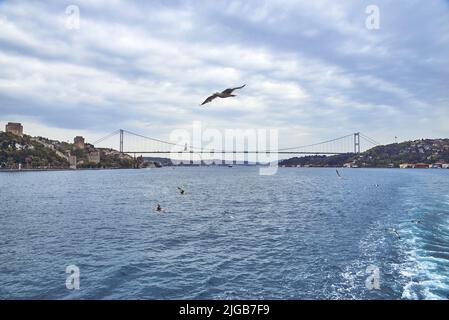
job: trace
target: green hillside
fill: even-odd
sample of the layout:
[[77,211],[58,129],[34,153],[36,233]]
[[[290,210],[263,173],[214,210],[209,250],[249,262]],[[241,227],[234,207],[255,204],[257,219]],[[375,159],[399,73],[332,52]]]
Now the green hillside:
[[360,154],[348,153],[349,154],[330,156],[317,156],[297,157],[284,160],[279,163],[282,166],[326,166],[342,166],[346,163],[352,163],[357,166],[362,167],[399,167],[399,165],[407,163],[414,164],[420,163],[429,164],[433,164],[437,162],[449,163],[449,139],[424,139],[418,140],[379,146],[377,146]]
[[17,167],[19,163],[25,168],[41,168],[45,167],[52,168],[68,168],[69,164],[67,160],[57,155],[55,151],[48,148],[37,142],[32,140],[32,137],[25,135],[22,137],[11,134],[10,133],[0,132],[0,168],[12,168]]

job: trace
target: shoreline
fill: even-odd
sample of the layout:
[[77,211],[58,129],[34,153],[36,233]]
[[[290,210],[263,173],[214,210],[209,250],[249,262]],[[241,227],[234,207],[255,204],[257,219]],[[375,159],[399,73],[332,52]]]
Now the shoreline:
[[[93,171],[116,170],[133,170],[154,169],[152,168],[80,168],[76,169],[64,168],[52,168],[50,169],[0,169],[0,173],[4,173],[29,172],[49,172],[72,171],[74,172],[79,171]],[[352,168],[340,167],[334,166],[330,167],[283,167],[279,166],[278,169],[390,169],[413,170],[437,170],[435,169],[446,170],[443,168],[402,168],[378,167],[364,167]],[[160,167],[163,168],[174,168],[179,167],[186,168],[193,167],[191,168],[204,167],[227,167],[225,166],[188,166],[184,165],[182,166],[174,166]],[[257,167],[259,166],[237,165],[233,165],[236,167]]]
[[51,172],[56,171],[54,172],[61,171],[91,171],[110,170],[131,170],[129,169],[135,170],[142,169],[140,168],[81,168],[77,169],[63,168],[53,168],[49,169],[0,169],[0,173],[5,172]]

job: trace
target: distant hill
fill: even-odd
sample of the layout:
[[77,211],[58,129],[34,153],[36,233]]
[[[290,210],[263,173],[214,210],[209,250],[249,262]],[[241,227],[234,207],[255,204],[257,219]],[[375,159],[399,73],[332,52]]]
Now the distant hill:
[[69,163],[66,158],[62,157],[55,151],[33,140],[32,137],[25,135],[22,137],[11,134],[10,133],[0,132],[0,168],[14,168],[18,166],[18,164],[22,164],[24,168],[37,168],[41,167],[64,168],[69,168]]
[[449,139],[421,139],[423,140],[408,141],[400,143],[396,143],[387,145],[377,146],[360,154],[348,153],[349,154],[330,156],[309,156],[298,158],[299,157],[291,158],[286,160],[280,161],[279,165],[284,166],[309,166],[332,167],[339,167],[345,164],[350,163],[355,166],[362,167],[399,167],[399,165],[408,163],[413,164],[421,163],[428,164],[439,162],[449,163]]
[[343,164],[347,162],[352,158],[354,154],[343,154],[345,155],[325,156],[318,155],[314,156],[296,157],[280,161],[278,165],[285,166],[308,166],[331,167],[338,167],[343,166]]
[[151,162],[160,164],[160,165],[165,167],[166,166],[173,166],[172,160],[168,158],[156,157],[144,157],[142,158],[146,161],[151,161]]

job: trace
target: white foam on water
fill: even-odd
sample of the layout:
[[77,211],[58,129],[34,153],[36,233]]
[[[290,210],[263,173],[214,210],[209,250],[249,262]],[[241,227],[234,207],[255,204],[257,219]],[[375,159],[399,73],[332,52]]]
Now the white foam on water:
[[427,300],[445,300],[445,298],[438,295],[432,293],[429,288],[425,288],[424,291],[424,299]]
[[418,300],[419,298],[418,294],[417,294],[415,289],[413,287],[417,284],[414,282],[408,282],[404,287],[403,294],[402,292],[401,299],[410,300]]
[[[425,233],[420,233],[418,226],[414,226],[409,229],[416,232],[410,237],[406,237],[406,245],[409,249],[406,252],[408,259],[400,273],[409,280],[404,286],[401,298],[415,300],[420,299],[431,300],[448,299],[449,297],[449,273],[441,271],[449,262],[447,259],[436,256],[433,256],[439,252],[422,249],[426,242]],[[404,232],[404,234],[409,234],[409,232]],[[448,292],[446,296],[444,292]]]
[[412,281],[406,284],[403,291],[401,298],[409,300],[444,300],[448,298],[438,294],[434,292],[436,290],[445,291],[449,289],[449,286],[445,283],[438,280],[429,280],[427,281],[422,281],[418,282]]

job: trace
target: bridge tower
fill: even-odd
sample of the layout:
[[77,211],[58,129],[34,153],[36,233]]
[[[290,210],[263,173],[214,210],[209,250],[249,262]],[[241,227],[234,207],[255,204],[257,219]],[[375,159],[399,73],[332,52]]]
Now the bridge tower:
[[354,153],[359,154],[360,152],[360,132],[356,132],[358,133],[354,133]]
[[119,152],[122,153],[123,153],[124,149],[123,147],[124,137],[124,130],[122,129],[119,130],[120,136],[120,141]]
[[221,164],[224,166],[226,163],[226,158],[225,157],[226,155],[223,149],[222,151],[222,159]]

